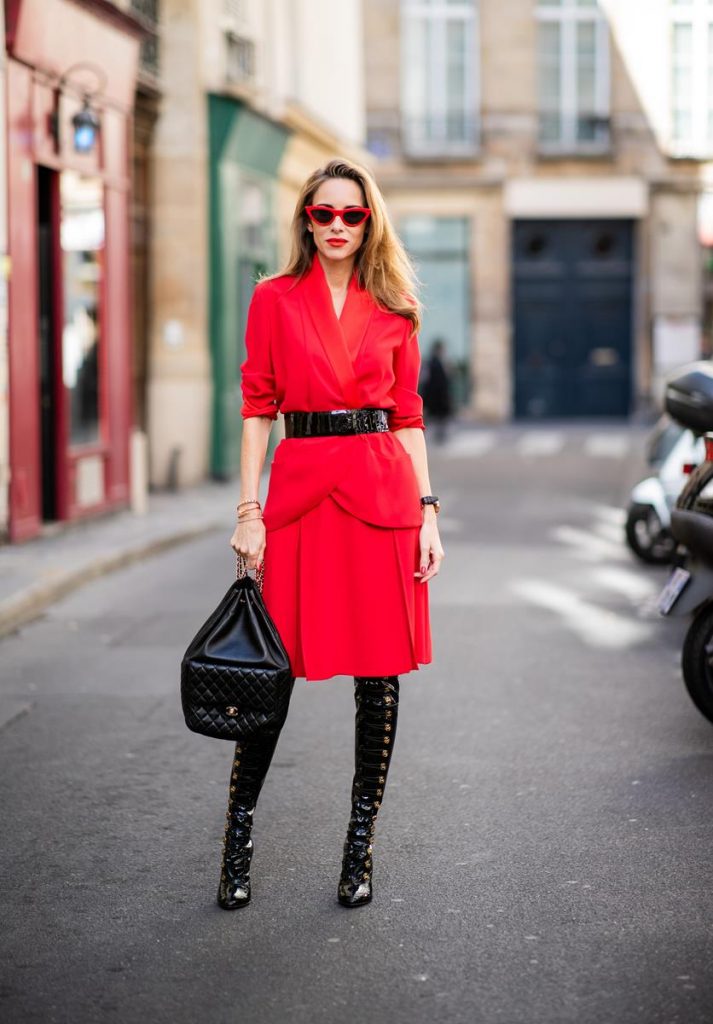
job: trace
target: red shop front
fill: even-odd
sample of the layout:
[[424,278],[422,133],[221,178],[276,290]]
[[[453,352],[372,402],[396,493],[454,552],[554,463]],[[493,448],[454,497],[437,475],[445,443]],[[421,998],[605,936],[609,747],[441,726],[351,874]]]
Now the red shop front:
[[134,19],[105,0],[5,0],[7,37],[8,223],[10,266],[9,307],[9,430],[10,456],[9,539],[16,542],[39,534],[45,522],[80,519],[129,502],[131,407],[131,322],[129,208],[131,120],[142,30]]

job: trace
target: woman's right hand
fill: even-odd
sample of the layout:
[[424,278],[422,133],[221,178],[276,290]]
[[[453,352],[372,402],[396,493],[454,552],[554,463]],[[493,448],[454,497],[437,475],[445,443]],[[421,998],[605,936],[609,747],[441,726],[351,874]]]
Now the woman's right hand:
[[246,569],[257,569],[263,561],[266,544],[266,532],[263,519],[255,517],[238,523],[230,540],[231,546],[236,553],[241,555],[246,559]]

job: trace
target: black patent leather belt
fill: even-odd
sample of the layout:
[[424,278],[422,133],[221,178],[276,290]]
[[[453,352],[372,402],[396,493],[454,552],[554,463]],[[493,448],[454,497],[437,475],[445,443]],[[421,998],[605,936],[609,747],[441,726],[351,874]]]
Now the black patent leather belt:
[[388,410],[379,408],[364,408],[358,409],[320,411],[296,411],[284,413],[285,431],[286,438],[353,434],[388,431]]

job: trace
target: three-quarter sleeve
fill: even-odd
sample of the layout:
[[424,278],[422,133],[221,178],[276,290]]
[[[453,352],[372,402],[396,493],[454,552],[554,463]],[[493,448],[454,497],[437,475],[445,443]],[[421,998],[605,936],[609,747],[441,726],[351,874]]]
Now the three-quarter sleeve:
[[241,413],[242,419],[258,416],[265,416],[276,420],[278,413],[274,370],[272,361],[271,302],[264,285],[258,284],[255,289],[248,310],[245,334],[246,357],[240,367],[241,373],[241,388],[243,399]]
[[395,381],[390,393],[395,402],[395,407],[388,411],[389,430],[396,430],[412,427],[420,428],[425,431],[425,425],[423,417],[423,400],[418,391],[418,386],[421,363],[418,335],[413,333],[409,322],[408,331],[395,351],[393,365]]

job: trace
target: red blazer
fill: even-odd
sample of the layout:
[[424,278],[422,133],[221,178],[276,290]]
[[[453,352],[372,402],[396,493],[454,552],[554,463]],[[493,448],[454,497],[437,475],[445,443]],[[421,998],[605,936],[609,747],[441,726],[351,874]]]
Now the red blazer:
[[351,278],[342,314],[337,318],[322,265],[316,254],[309,271],[301,279],[287,275],[257,284],[248,312],[245,340],[247,355],[241,366],[242,417],[267,416],[276,419],[278,412],[331,410],[380,406],[389,410],[389,431],[336,437],[284,438],[276,447],[271,465],[270,482],[263,513],[266,530],[277,529],[296,519],[329,495],[354,515],[373,525],[393,527],[420,527],[422,520],[419,489],[411,457],[392,432],[405,427],[424,428],[422,397],[417,392],[420,364],[418,339],[406,318],[379,308],[367,290],[359,288],[355,273]]

